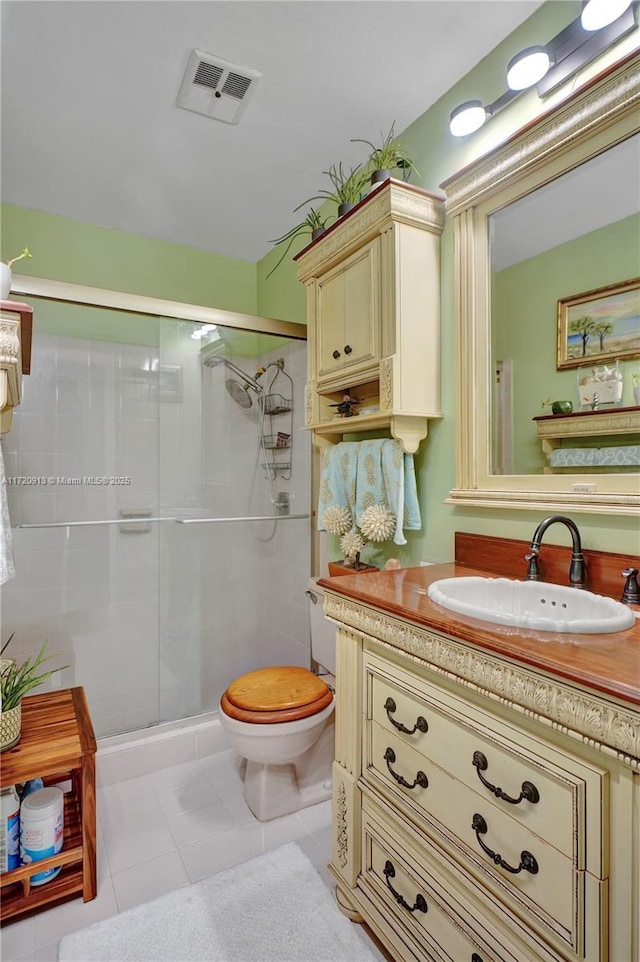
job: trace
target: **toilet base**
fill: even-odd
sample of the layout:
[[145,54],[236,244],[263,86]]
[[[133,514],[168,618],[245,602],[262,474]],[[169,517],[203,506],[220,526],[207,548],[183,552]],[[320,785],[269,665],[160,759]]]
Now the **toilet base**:
[[335,731],[334,717],[330,717],[318,741],[305,753],[290,764],[267,764],[247,759],[244,781],[243,796],[248,806],[259,821],[267,821],[296,811],[332,798],[332,766],[334,755]]
[[302,788],[298,787],[295,769],[293,764],[268,766],[248,760],[246,769],[243,796],[249,808],[259,821],[266,821],[292,813],[330,798],[332,793],[331,777],[330,773],[324,782]]

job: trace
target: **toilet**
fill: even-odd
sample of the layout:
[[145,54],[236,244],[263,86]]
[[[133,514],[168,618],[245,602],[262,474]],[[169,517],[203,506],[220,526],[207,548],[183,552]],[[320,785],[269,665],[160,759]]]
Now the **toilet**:
[[318,665],[318,674],[298,666],[280,666],[264,668],[243,675],[230,684],[220,700],[220,719],[232,748],[247,761],[243,793],[247,805],[259,820],[264,821],[293,812],[331,797],[331,771],[334,754],[335,727],[333,686],[335,682],[335,627],[323,616],[324,593],[312,579],[309,584],[311,643],[312,658]]

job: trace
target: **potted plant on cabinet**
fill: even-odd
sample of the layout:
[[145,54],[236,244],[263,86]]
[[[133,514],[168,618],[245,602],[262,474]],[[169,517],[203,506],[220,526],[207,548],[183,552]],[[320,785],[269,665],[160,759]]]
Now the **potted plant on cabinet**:
[[328,563],[330,576],[360,572],[380,570],[376,567],[360,562],[360,554],[368,542],[381,543],[393,537],[396,525],[395,514],[384,504],[372,504],[362,512],[359,526],[354,523],[351,512],[347,507],[336,505],[327,508],[322,517],[322,526],[328,533],[340,536],[340,544],[344,557],[341,561]]
[[10,293],[12,281],[12,265],[17,262],[23,259],[32,257],[28,247],[25,247],[18,256],[14,257],[6,263],[0,263],[0,300],[6,300]]
[[[35,657],[29,657],[18,667],[15,659],[0,657],[0,753],[14,746],[19,741],[21,732],[21,710],[22,698],[29,692],[51,676],[56,671],[69,666],[49,670],[38,674],[38,670],[43,663],[54,658],[56,654],[46,655],[46,641]],[[0,651],[0,656],[2,656],[14,637],[12,633]]]
[[405,181],[413,170],[419,177],[419,172],[407,154],[405,148],[395,136],[395,120],[387,135],[382,140],[381,144],[377,147],[371,142],[365,139],[358,138],[352,139],[352,142],[358,142],[366,144],[372,149],[368,159],[371,171],[370,180],[372,188],[378,186],[391,177],[391,170],[400,169]]
[[[286,256],[295,238],[306,233],[310,234],[312,241],[317,239],[325,231],[330,217],[322,218],[318,211],[313,208],[311,208],[303,221],[293,227],[286,233],[280,237],[268,242],[278,246],[288,240],[288,243],[274,267],[270,270],[265,279],[268,279],[282,262]],[[296,212],[306,204],[301,204],[293,210]]]
[[317,195],[303,202],[302,206],[313,201],[322,201],[333,200],[338,206],[338,217],[342,216],[355,206],[362,198],[367,179],[367,174],[360,164],[346,172],[341,161],[337,166],[333,163],[323,174],[329,178],[333,189],[320,189]]

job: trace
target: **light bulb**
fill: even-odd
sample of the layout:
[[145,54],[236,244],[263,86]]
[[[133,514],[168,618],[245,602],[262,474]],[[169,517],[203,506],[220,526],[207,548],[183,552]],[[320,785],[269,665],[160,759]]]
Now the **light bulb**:
[[487,113],[485,108],[479,100],[470,100],[460,105],[453,110],[450,116],[450,131],[453,136],[464,136],[478,130],[484,123],[487,117]]
[[507,85],[512,90],[523,90],[536,84],[548,71],[550,64],[550,58],[544,46],[533,46],[525,49],[512,58],[508,65],[507,72]]
[[581,16],[581,24],[584,30],[593,31],[600,29],[618,19],[626,10],[630,6],[631,0],[585,0]]

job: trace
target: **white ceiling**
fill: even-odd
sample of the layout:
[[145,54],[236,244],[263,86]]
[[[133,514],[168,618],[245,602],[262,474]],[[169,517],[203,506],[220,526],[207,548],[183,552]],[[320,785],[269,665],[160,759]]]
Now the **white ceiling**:
[[[270,242],[298,221],[292,209],[325,185],[322,170],[341,159],[347,167],[363,159],[364,145],[349,142],[355,136],[378,142],[394,120],[398,132],[408,126],[542,4],[540,0],[164,0],[2,0],[2,201],[252,261],[269,251]],[[263,73],[254,97],[236,127],[176,107],[175,102],[190,53],[194,47]]]

